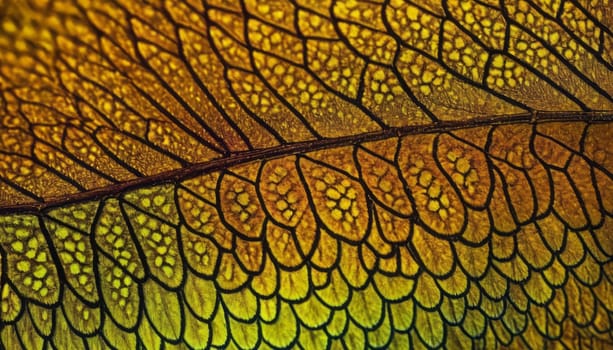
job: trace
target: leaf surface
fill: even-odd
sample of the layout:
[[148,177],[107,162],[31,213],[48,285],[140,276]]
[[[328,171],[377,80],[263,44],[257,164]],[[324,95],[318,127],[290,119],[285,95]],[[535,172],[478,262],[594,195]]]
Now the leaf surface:
[[613,102],[612,15],[607,2],[543,1],[326,1],[320,4],[303,1],[244,2],[172,0],[151,2],[103,1],[0,2],[0,344],[7,348],[163,347],[314,348],[440,348],[583,348],[611,347],[613,310],[611,260],[613,253],[613,150],[611,146]]

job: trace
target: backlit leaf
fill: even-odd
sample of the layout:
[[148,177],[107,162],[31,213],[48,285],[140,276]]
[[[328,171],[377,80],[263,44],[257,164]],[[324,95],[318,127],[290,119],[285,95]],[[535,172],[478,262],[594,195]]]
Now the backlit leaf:
[[609,1],[484,0],[290,1],[157,0],[153,1],[0,1],[0,348],[243,348],[529,348],[609,348],[613,346],[613,82],[613,10]]

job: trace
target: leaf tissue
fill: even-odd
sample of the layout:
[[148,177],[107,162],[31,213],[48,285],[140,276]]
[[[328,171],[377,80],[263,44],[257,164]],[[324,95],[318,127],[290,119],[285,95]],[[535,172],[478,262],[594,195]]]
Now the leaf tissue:
[[0,0],[0,349],[172,349],[176,348],[429,349],[605,349],[613,347],[613,9],[608,0],[319,0],[107,0]]

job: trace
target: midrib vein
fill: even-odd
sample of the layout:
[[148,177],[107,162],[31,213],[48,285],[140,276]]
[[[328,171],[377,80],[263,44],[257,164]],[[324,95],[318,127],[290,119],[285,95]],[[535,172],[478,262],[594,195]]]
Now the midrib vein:
[[130,180],[100,188],[51,198],[44,202],[39,202],[11,205],[0,204],[0,215],[7,215],[15,213],[30,213],[37,214],[48,209],[75,203],[102,199],[106,197],[116,197],[122,193],[140,188],[168,183],[177,183],[196,176],[220,170],[257,160],[267,160],[284,156],[330,148],[350,145],[415,134],[436,133],[482,126],[492,126],[523,123],[564,122],[613,122],[613,111],[578,112],[574,111],[565,112],[538,111],[533,113],[526,113],[513,115],[481,117],[462,121],[445,121],[424,125],[418,125],[390,128],[372,132],[329,139],[324,139],[291,143],[279,146],[234,153],[226,157],[199,163],[149,176],[136,178]]

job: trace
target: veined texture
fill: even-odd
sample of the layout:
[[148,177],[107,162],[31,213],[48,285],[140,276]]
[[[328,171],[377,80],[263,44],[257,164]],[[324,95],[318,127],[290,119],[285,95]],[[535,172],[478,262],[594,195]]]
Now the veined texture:
[[613,108],[612,13],[609,1],[293,1],[158,0],[152,1],[0,1],[0,349],[147,348],[301,348],[305,349],[418,348],[604,349],[613,346]]

